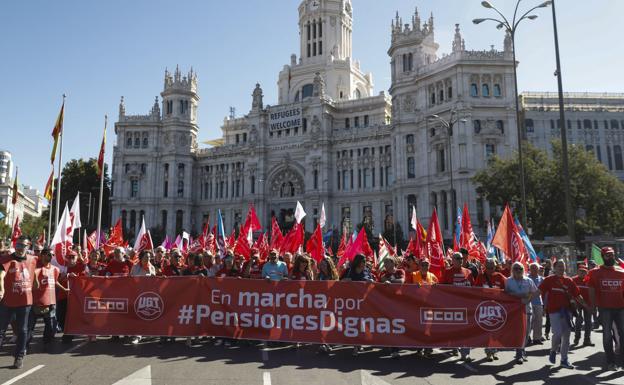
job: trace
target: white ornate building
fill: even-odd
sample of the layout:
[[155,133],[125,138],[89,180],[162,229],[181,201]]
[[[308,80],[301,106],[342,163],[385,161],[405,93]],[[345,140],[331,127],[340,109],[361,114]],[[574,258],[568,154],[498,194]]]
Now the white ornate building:
[[[586,150],[594,153],[597,158],[609,170],[620,179],[624,181],[624,162],[623,158],[624,140],[624,94],[610,93],[564,93],[564,101],[568,144],[583,146]],[[552,153],[552,140],[560,141],[560,120],[558,94],[545,92],[524,92],[520,94],[521,106],[524,116],[525,131],[527,139],[537,147]]]
[[[271,213],[282,222],[290,222],[297,199],[301,201],[308,213],[306,229],[310,231],[324,201],[331,227],[352,226],[364,220],[372,221],[375,232],[382,232],[385,221],[395,218],[405,233],[409,226],[409,207],[417,206],[419,217],[426,222],[434,206],[438,209],[445,237],[450,237],[453,218],[450,188],[451,170],[458,204],[469,203],[475,229],[490,215],[488,203],[476,195],[471,179],[475,172],[485,167],[488,157],[495,154],[505,157],[517,146],[513,102],[513,63],[509,38],[505,39],[503,52],[492,49],[477,51],[466,50],[457,24],[451,53],[440,55],[436,41],[433,16],[422,21],[417,11],[405,25],[398,15],[392,22],[390,48],[392,83],[389,92],[374,93],[372,75],[363,73],[352,52],[351,36],[353,25],[351,0],[305,0],[299,6],[300,50],[280,72],[277,83],[279,95],[276,105],[265,104],[260,84],[253,88],[250,111],[242,117],[226,119],[221,127],[222,138],[212,142],[213,148],[199,148],[196,115],[199,100],[197,76],[192,70],[184,76],[177,68],[173,74],[166,71],[161,103],[157,98],[149,115],[126,115],[123,97],[119,109],[119,119],[115,126],[117,137],[113,158],[112,221],[122,218],[127,229],[136,230],[143,214],[149,227],[162,226],[169,235],[183,231],[199,232],[206,218],[215,219],[217,208],[223,211],[226,230],[242,222],[249,202],[254,203],[264,226],[269,226]],[[426,117],[433,114],[448,119],[452,110],[464,121],[456,125],[449,144],[447,129]]]

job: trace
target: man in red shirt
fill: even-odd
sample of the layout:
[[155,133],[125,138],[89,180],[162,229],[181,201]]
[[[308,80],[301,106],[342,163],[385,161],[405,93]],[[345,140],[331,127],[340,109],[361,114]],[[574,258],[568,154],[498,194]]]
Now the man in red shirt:
[[[616,261],[614,250],[609,247],[603,247],[601,252],[604,264],[590,272],[587,279],[587,283],[590,288],[591,304],[599,308],[603,331],[603,346],[606,357],[608,370],[615,370],[616,368],[613,346],[613,334],[612,329],[615,323],[620,339],[624,339],[624,273],[620,268],[615,266]],[[624,344],[620,341],[620,356],[624,356]]]
[[380,282],[387,283],[397,283],[401,284],[405,283],[405,270],[398,268],[396,268],[397,263],[395,257],[388,257],[383,260],[383,262],[385,269],[380,275]]
[[50,250],[46,248],[41,251],[40,256],[40,261],[41,267],[36,269],[35,274],[36,279],[39,283],[39,287],[33,290],[33,308],[30,315],[29,322],[29,333],[27,346],[30,345],[37,320],[41,316],[44,320],[44,325],[43,340],[44,344],[50,343],[54,338],[56,330],[56,295],[55,290],[58,289],[67,293],[68,289],[62,286],[58,280],[60,273],[59,268],[51,264],[51,254]]
[[[592,329],[591,312],[589,309],[577,309],[575,317],[575,335],[573,345],[578,345],[580,341],[581,331],[584,330],[584,339],[583,346],[595,346],[591,341],[591,333]],[[587,266],[580,264],[577,268],[577,275],[571,278],[578,287],[583,298],[589,305],[591,303],[590,298],[589,287],[586,282],[586,278],[588,273]]]
[[575,302],[587,307],[580,294],[580,290],[571,278],[565,276],[565,262],[562,260],[557,260],[553,265],[554,274],[546,277],[539,287],[540,292],[546,297],[546,310],[549,315],[553,334],[549,361],[555,365],[557,352],[560,348],[561,360],[561,367],[569,369],[575,368],[568,362],[569,340],[572,320],[571,309],[571,301]]
[[495,271],[496,267],[496,262],[492,259],[487,259],[485,263],[485,271],[477,277],[476,281],[475,286],[479,287],[492,288],[497,288],[503,290],[505,289],[505,285],[506,279],[501,273]]
[[[456,286],[474,286],[474,278],[472,272],[467,268],[462,267],[463,261],[463,255],[456,251],[452,256],[452,266],[444,272],[441,284],[448,284]],[[460,348],[459,350],[462,360],[466,362],[470,362],[474,361],[469,357],[470,349],[468,348]]]
[[108,276],[125,277],[129,276],[133,265],[133,263],[125,258],[124,251],[122,247],[117,247],[114,251],[114,255],[113,259],[109,262],[105,270],[105,275]]
[[[74,276],[84,276],[88,275],[88,269],[85,263],[81,260],[79,260],[78,256],[75,252],[70,250],[65,258],[65,266],[60,267],[59,283],[64,287],[69,288],[68,278]],[[64,290],[57,290],[56,295],[56,299],[57,303],[56,310],[57,321],[60,328],[64,331],[65,322],[67,311],[67,297],[68,293]],[[62,343],[71,343],[74,337],[65,333],[62,337]]]
[[[28,321],[33,301],[33,285],[37,285],[35,279],[36,257],[27,254],[27,250],[30,245],[30,240],[24,236],[20,236],[16,243],[14,253],[0,258],[0,329],[5,331],[13,316],[15,318],[17,338],[14,355],[14,363],[13,368],[18,369],[23,366],[23,360],[26,350],[28,331]],[[0,337],[0,346],[4,336],[3,333]]]

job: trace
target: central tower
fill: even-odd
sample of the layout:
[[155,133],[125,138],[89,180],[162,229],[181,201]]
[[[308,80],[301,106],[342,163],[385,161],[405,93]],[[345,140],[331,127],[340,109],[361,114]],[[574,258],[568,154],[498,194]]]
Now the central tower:
[[298,7],[299,17],[300,53],[299,60],[295,54],[291,55],[291,61],[280,73],[278,83],[280,104],[299,102],[312,95],[314,78],[318,72],[326,84],[326,96],[336,101],[356,99],[371,96],[373,92],[372,75],[363,73],[360,69],[360,63],[352,59],[352,42],[353,12],[351,0],[303,0]]

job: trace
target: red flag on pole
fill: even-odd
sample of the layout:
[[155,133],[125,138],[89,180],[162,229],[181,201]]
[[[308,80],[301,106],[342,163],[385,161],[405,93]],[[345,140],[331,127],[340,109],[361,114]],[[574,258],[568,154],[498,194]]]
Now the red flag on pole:
[[106,138],[106,127],[104,130],[100,151],[98,157],[97,166],[98,178],[101,178],[103,174],[104,170],[104,158],[105,154]]
[[271,237],[270,248],[280,250],[283,242],[284,241],[284,237],[275,216],[272,217]]
[[293,227],[285,237],[283,243],[281,247],[281,252],[287,252],[294,253],[298,252],[299,248],[303,246],[304,238],[304,233],[303,226],[299,223],[295,223]]
[[374,253],[369,244],[367,238],[367,233],[363,225],[356,238],[346,249],[338,264],[340,266],[347,260],[352,261],[356,254],[362,254],[366,256],[366,258],[372,260],[374,257]]
[[470,256],[477,259],[482,263],[485,263],[486,255],[481,253],[479,249],[479,242],[476,237],[473,230],[467,204],[465,202],[463,209],[461,226],[460,241],[460,247],[468,250]]
[[429,224],[426,241],[427,249],[427,254],[430,260],[430,270],[438,279],[442,279],[442,273],[444,270],[444,250],[443,239],[439,223],[436,209],[434,208]]
[[500,219],[496,233],[492,241],[492,244],[501,250],[514,262],[518,261],[526,265],[528,260],[528,256],[521,237],[517,228],[509,207],[509,205],[506,205],[503,215]]
[[251,249],[249,243],[245,229],[241,229],[233,251],[235,255],[239,255],[243,256],[245,260],[249,260],[250,258]]
[[12,231],[12,235],[11,237],[12,243],[12,247],[15,248],[17,240],[23,234],[19,225],[20,221],[19,215],[17,216],[16,216]]
[[311,237],[308,241],[306,245],[306,250],[312,257],[316,262],[320,262],[324,258],[324,254],[325,250],[323,245],[323,241],[321,227],[318,223],[317,226]]
[[343,232],[338,248],[336,254],[337,257],[342,258],[346,249],[346,232]]

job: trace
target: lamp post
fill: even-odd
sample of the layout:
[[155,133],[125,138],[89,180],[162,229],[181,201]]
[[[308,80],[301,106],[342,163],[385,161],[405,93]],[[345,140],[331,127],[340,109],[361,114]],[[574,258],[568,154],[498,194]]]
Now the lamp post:
[[518,25],[524,20],[535,20],[538,16],[530,13],[539,8],[543,8],[550,5],[552,1],[546,1],[530,9],[518,17],[518,10],[521,0],[517,0],[512,20],[510,21],[497,9],[487,1],[480,2],[484,8],[493,9],[502,19],[490,18],[480,18],[472,20],[474,24],[479,24],[485,21],[492,21],[497,23],[497,29],[505,28],[511,37],[513,57],[513,66],[515,106],[518,146],[520,175],[521,187],[521,214],[523,225],[528,226],[527,218],[526,193],[524,169],[522,149],[522,144],[523,136],[521,131],[519,105],[517,81],[517,76],[515,42],[515,35]]
[[428,118],[430,120],[435,120],[440,122],[447,130],[447,140],[449,163],[450,184],[451,194],[451,211],[453,216],[456,215],[456,196],[454,188],[453,177],[453,168],[452,157],[451,140],[454,125],[459,122],[465,123],[468,120],[464,119],[460,119],[455,115],[457,115],[456,110],[453,109],[450,114],[450,119],[446,120],[442,118],[437,114],[429,115]]
[[570,190],[570,183],[568,159],[567,133],[565,123],[565,115],[563,93],[561,67],[559,49],[557,25],[555,5],[555,1],[551,0],[552,7],[553,25],[556,60],[556,64],[557,68],[555,74],[557,76],[560,119],[560,132],[562,147],[562,163],[563,179],[565,194],[565,200],[566,216],[568,231],[568,235],[571,241],[575,241],[575,221],[572,206]]

